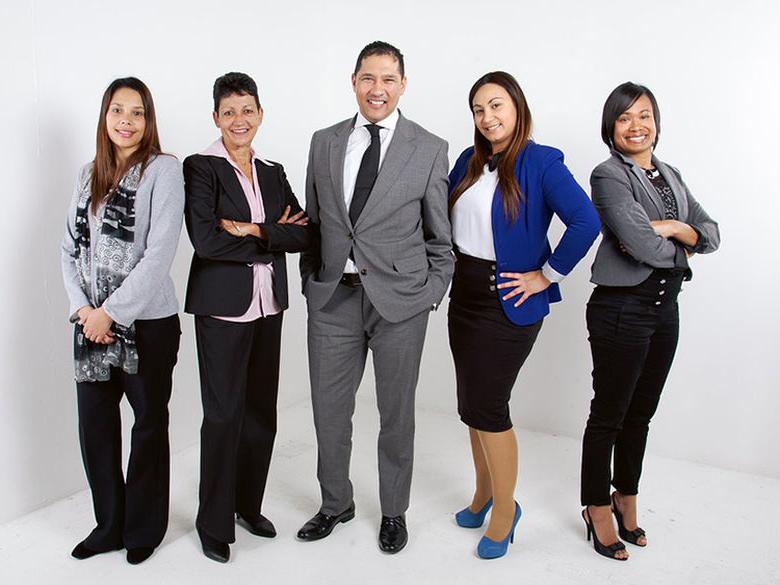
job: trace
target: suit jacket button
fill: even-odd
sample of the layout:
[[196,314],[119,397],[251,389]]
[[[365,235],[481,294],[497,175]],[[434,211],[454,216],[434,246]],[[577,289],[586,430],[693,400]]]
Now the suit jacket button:
[[367,269],[364,268],[360,270],[360,274],[362,275],[366,275],[367,273]]
[[353,240],[354,238],[354,237],[352,233],[348,233],[347,235],[348,239]]
[[492,292],[496,290],[496,286],[494,285],[490,285],[489,290]]

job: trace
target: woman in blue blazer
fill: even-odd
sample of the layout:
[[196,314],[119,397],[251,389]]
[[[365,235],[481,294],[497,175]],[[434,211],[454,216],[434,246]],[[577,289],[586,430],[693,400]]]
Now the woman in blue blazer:
[[[563,155],[559,150],[530,141],[531,115],[521,88],[511,74],[493,71],[480,78],[471,89],[468,102],[475,124],[474,146],[461,153],[450,175],[450,209],[457,260],[449,308],[449,335],[456,371],[459,415],[469,429],[477,486],[470,506],[455,514],[457,523],[462,527],[480,528],[492,505],[491,521],[476,551],[482,559],[504,556],[522,510],[513,499],[517,473],[517,447],[507,404],[518,372],[532,348],[550,304],[562,300],[558,283],[569,273],[588,250],[599,233],[600,223],[590,200],[563,163]],[[553,252],[546,235],[554,213],[563,221],[567,229]]]
[[[611,151],[610,157],[594,169],[591,179],[593,201],[603,222],[603,237],[592,268],[592,282],[597,285],[589,301],[586,316],[593,361],[593,397],[583,441],[581,487],[582,514],[597,553],[622,561],[629,558],[624,545],[617,537],[612,518],[614,512],[620,538],[638,546],[647,545],[645,531],[637,526],[637,497],[649,422],[657,407],[676,350],[679,326],[677,298],[683,281],[692,277],[687,258],[694,253],[708,253],[718,249],[720,238],[718,226],[691,195],[678,170],[657,159],[654,153],[660,131],[660,116],[655,98],[647,87],[628,82],[616,87],[605,102],[602,120],[602,139]],[[615,490],[610,496],[610,482]]]

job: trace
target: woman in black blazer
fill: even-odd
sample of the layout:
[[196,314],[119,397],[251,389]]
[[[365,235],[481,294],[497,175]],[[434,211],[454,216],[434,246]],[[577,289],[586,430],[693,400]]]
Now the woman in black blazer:
[[281,165],[258,158],[250,145],[264,117],[255,82],[243,73],[229,73],[215,80],[213,119],[222,136],[202,152],[184,160],[186,226],[195,251],[191,265],[185,310],[194,314],[204,416],[201,431],[200,504],[196,524],[205,556],[223,563],[229,559],[229,544],[235,540],[234,518],[238,518],[254,535],[272,537],[276,534],[273,524],[260,513],[275,434],[282,314],[288,305],[285,252],[301,252],[309,246],[310,236],[307,220],[289,185]]
[[[655,411],[677,347],[679,324],[677,298],[683,281],[691,279],[688,258],[695,253],[713,253],[720,243],[719,229],[690,193],[678,170],[658,160],[653,154],[660,131],[659,111],[655,98],[648,88],[628,82],[617,87],[609,96],[603,109],[602,138],[611,151],[611,157],[596,168],[591,175],[592,199],[602,220],[603,236],[592,270],[592,282],[597,285],[587,305],[587,323],[593,360],[593,397],[583,441],[581,491],[582,514],[597,552],[620,561],[629,558],[623,542],[618,540],[612,518],[614,513],[621,539],[639,546],[646,546],[645,531],[637,526],[637,494],[650,419]],[[610,497],[610,481],[615,489]]]

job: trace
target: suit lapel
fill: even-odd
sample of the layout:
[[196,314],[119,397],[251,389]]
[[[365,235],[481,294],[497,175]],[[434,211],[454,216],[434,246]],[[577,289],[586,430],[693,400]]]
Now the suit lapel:
[[399,115],[395,130],[381,166],[375,183],[370,193],[367,201],[359,217],[355,227],[358,227],[382,199],[386,196],[411,157],[416,148],[414,141],[414,133],[412,127],[404,117]]
[[629,167],[629,172],[634,175],[643,187],[648,198],[653,204],[657,211],[660,218],[664,218],[663,204],[660,197],[644,172],[631,158],[621,153],[614,148],[611,153]]
[[633,173],[639,180],[644,188],[647,195],[657,210],[660,217],[664,218],[663,204],[657,192],[643,170],[637,165],[635,164],[630,168]]
[[688,209],[687,200],[684,194],[684,190],[673,171],[665,164],[653,157],[653,164],[659,171],[671,189],[676,201],[678,210],[678,219],[681,221],[686,221],[688,213]]
[[251,211],[244,192],[232,166],[226,159],[214,157],[213,164],[216,169],[218,178],[228,198],[239,212],[240,216],[232,219],[247,221],[251,221]]
[[348,212],[346,206],[343,180],[345,156],[350,133],[353,126],[355,118],[346,121],[338,127],[330,139],[329,148],[329,171],[335,196],[337,200],[336,204],[340,209],[346,225],[351,225]]
[[260,199],[263,206],[266,222],[272,222],[276,220],[281,216],[282,210],[281,205],[282,199],[282,195],[279,191],[279,182],[277,179],[276,169],[263,163],[259,160],[255,160],[255,172],[257,173],[258,183],[260,190]]

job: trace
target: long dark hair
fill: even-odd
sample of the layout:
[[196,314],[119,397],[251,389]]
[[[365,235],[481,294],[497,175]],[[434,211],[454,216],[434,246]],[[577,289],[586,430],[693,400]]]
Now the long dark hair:
[[[91,207],[94,214],[102,203],[110,199],[123,175],[136,164],[141,163],[143,171],[151,158],[162,152],[158,134],[154,105],[151,93],[146,85],[134,76],[113,80],[103,94],[96,134],[96,150],[91,181]],[[139,147],[122,163],[118,162],[114,145],[109,138],[106,117],[112,98],[116,91],[123,88],[133,89],[140,94],[144,108],[145,128]]]
[[[517,81],[511,74],[501,71],[486,73],[476,81],[469,92],[468,105],[473,116],[473,100],[478,90],[483,86],[490,83],[498,85],[505,89],[514,103],[517,113],[514,135],[508,147],[499,160],[497,167],[499,187],[501,191],[504,214],[511,221],[515,221],[519,215],[520,205],[526,199],[522,193],[514,171],[517,156],[530,139],[532,124],[531,114],[524,95]],[[469,163],[466,174],[453,191],[449,204],[451,210],[459,197],[482,176],[484,166],[492,155],[491,144],[475,125],[474,138],[474,153]]]
[[656,130],[656,135],[653,147],[657,145],[660,134],[660,113],[655,96],[647,87],[631,82],[625,82],[614,89],[609,95],[603,107],[601,133],[603,142],[611,149],[615,148],[613,140],[615,124],[618,118],[631,107],[641,96],[647,96],[651,103]]

